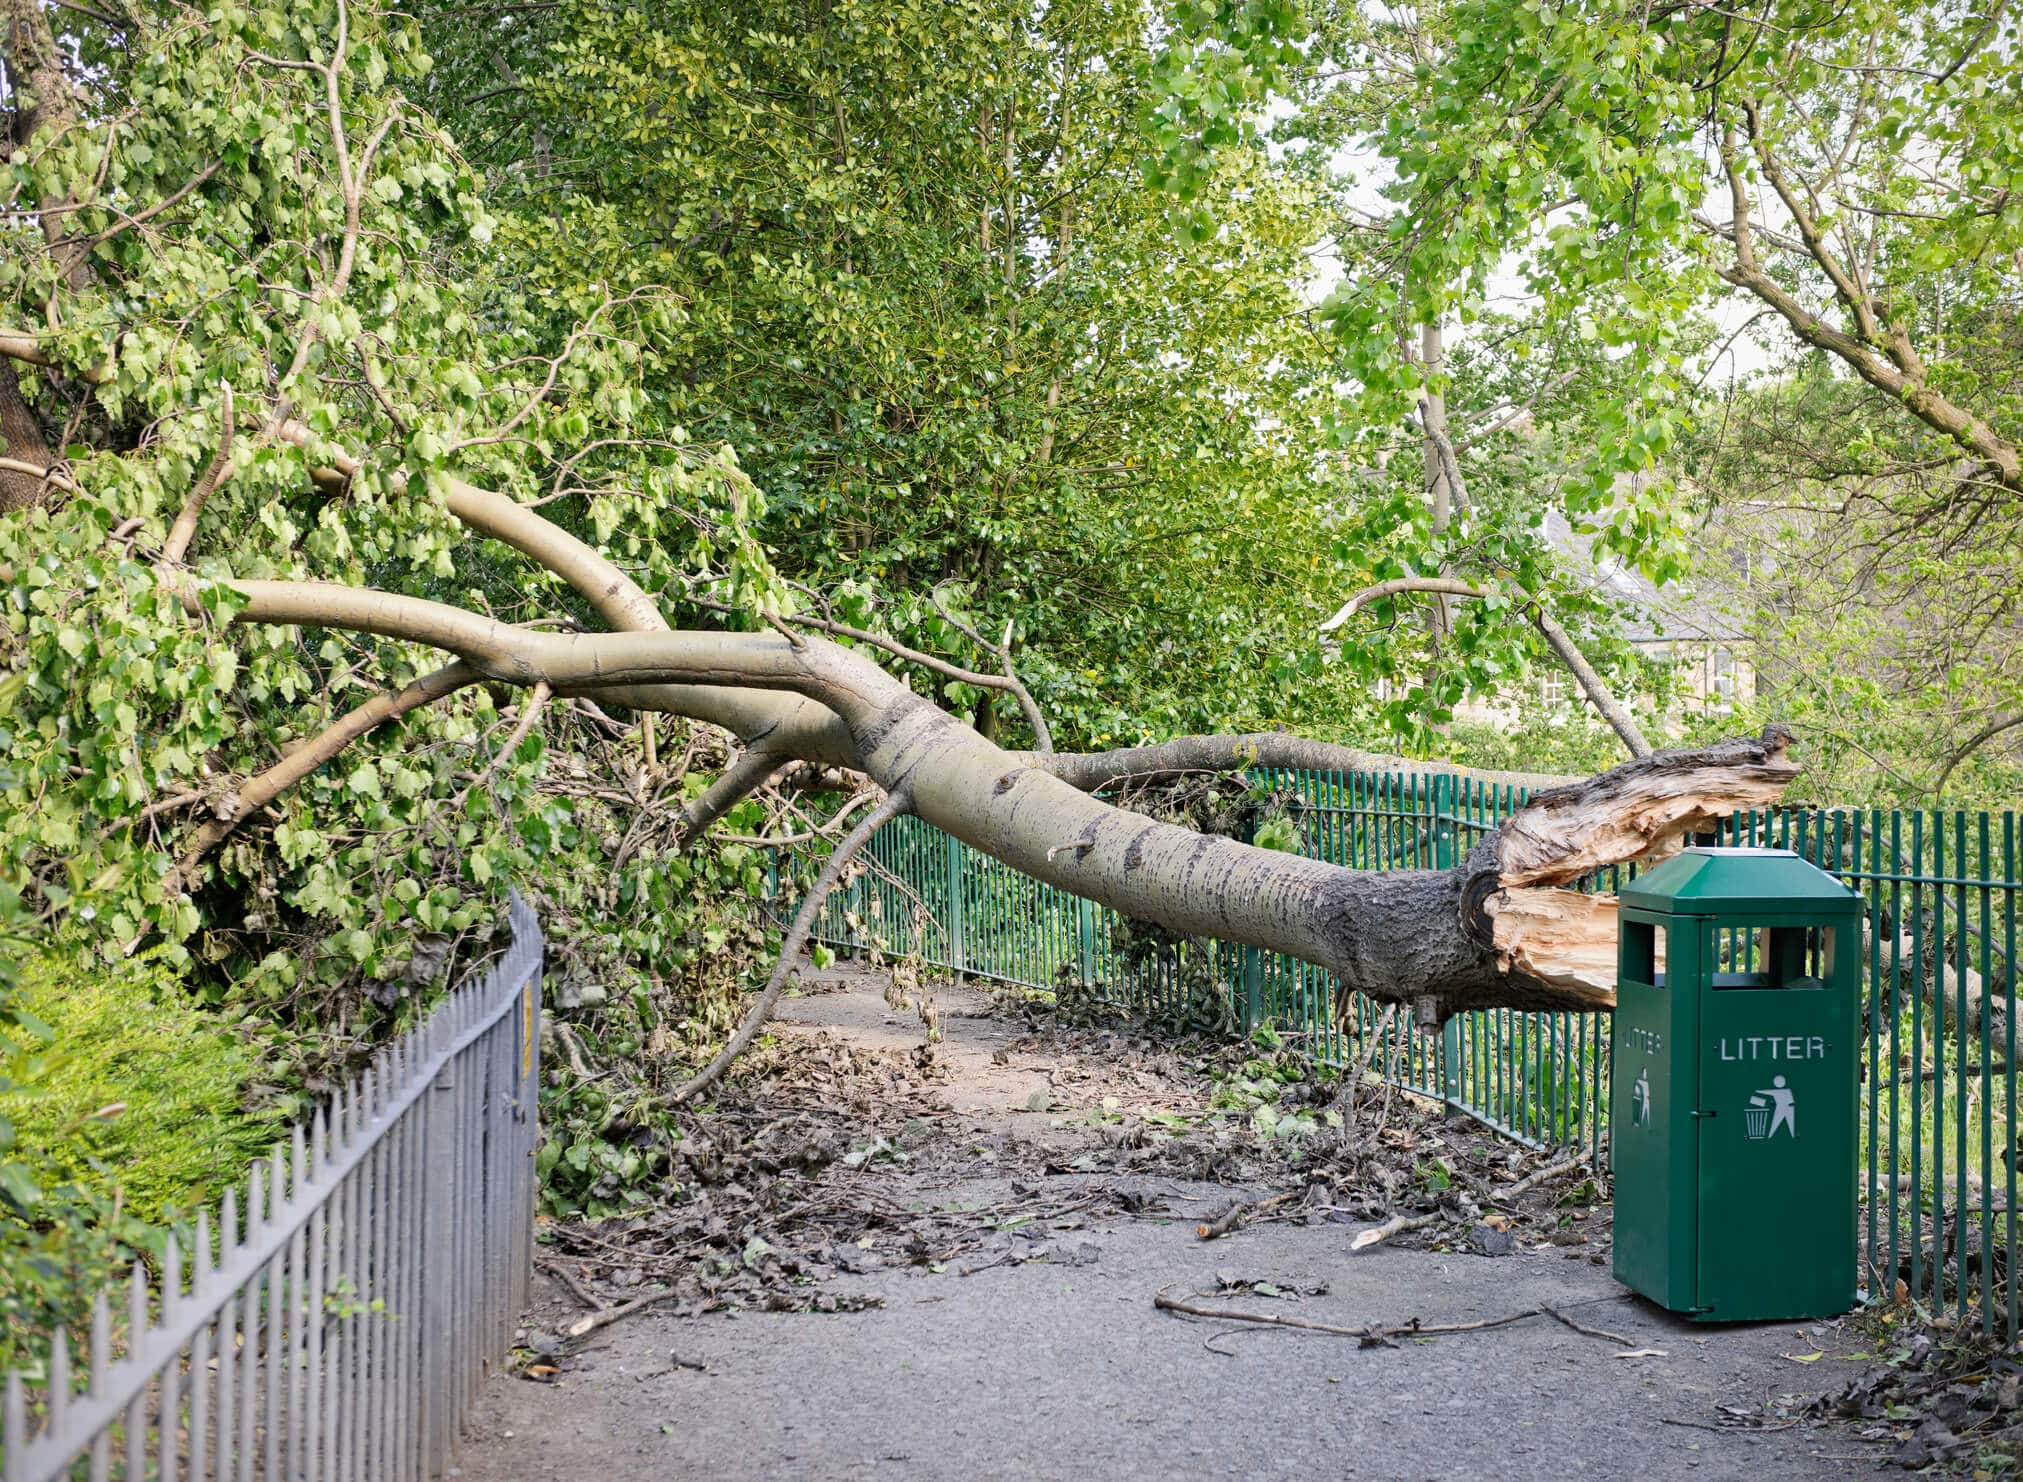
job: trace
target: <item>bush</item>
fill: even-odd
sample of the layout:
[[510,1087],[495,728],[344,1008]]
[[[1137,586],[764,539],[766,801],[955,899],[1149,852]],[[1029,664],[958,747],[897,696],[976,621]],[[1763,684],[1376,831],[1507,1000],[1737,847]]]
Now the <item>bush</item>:
[[274,1113],[248,1111],[243,1092],[258,1068],[249,1049],[188,997],[176,978],[161,967],[143,965],[112,972],[51,957],[27,962],[15,1004],[50,1028],[53,1038],[16,1070],[16,1090],[0,1099],[23,1156],[40,1166],[46,1182],[67,1184],[117,1203],[135,1217],[155,1223],[213,1201],[254,1159],[268,1151],[280,1130]]
[[56,957],[31,955],[22,965],[0,1048],[0,1153],[7,1177],[0,1181],[0,1369],[19,1365],[37,1373],[54,1327],[80,1328],[96,1291],[136,1256],[156,1262],[180,1217],[211,1201],[271,1144],[279,1129],[276,1113],[248,1111],[243,1094],[257,1067],[250,1051],[189,999],[174,976],[159,966],[135,963],[113,971]]

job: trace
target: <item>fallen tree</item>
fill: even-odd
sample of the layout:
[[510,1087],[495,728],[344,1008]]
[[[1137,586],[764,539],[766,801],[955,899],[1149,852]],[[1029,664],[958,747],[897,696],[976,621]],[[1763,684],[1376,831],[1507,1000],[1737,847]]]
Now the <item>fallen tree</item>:
[[[687,451],[638,435],[598,394],[639,352],[613,325],[650,295],[606,295],[544,356],[516,329],[485,382],[462,363],[494,352],[473,327],[514,315],[481,303],[442,313],[459,288],[452,273],[428,280],[410,193],[473,216],[431,133],[402,99],[375,96],[341,3],[331,35],[305,21],[278,58],[190,11],[160,46],[129,49],[160,89],[243,90],[245,106],[273,122],[315,116],[329,138],[272,151],[266,124],[228,146],[251,162],[243,172],[199,158],[186,179],[150,179],[147,202],[114,191],[86,102],[61,65],[14,67],[36,90],[14,139],[41,163],[36,238],[12,284],[24,320],[0,331],[10,537],[14,680],[55,698],[92,653],[88,705],[45,714],[37,787],[95,786],[74,811],[99,829],[146,827],[145,919],[131,941],[192,930],[192,901],[229,836],[375,731],[496,690],[520,693],[502,744],[437,806],[456,816],[569,700],[721,726],[741,748],[716,781],[680,809],[684,844],[794,765],[858,773],[883,794],[873,821],[910,812],[1025,873],[1173,931],[1278,950],[1331,971],[1344,989],[1411,1005],[1426,1022],[1478,1007],[1607,1009],[1612,1001],[1613,920],[1605,899],[1571,889],[1598,868],[1666,852],[1729,812],[1772,804],[1794,773],[1784,733],[1638,758],[1593,780],[1547,787],[1451,871],[1359,872],[1162,822],[1117,807],[1097,794],[1128,776],[1254,765],[1357,770],[1406,764],[1279,733],[1204,737],[1083,755],[1038,750],[1004,749],[875,661],[940,663],[864,630],[798,611],[740,525],[736,465],[713,460],[731,535],[704,530],[679,560],[650,538],[659,507],[633,487],[693,490]],[[301,633],[371,637],[451,659],[427,674],[381,659],[363,665],[383,689],[262,767],[214,775],[232,732],[221,703],[258,655],[319,653]],[[259,268],[224,321],[213,276],[161,277],[183,259],[152,249],[231,229]],[[123,689],[145,663],[187,735],[172,766],[144,767]],[[46,919],[90,894],[63,853],[69,817],[7,866],[35,884]],[[524,561],[492,591],[538,594],[504,616],[485,597],[446,602],[444,576],[489,539]],[[9,54],[19,63],[60,56],[43,5],[5,0]],[[332,656],[245,680],[272,695],[323,681],[367,646],[325,643]],[[158,158],[181,138],[172,110],[119,119]],[[587,539],[537,509],[566,496],[623,536]],[[609,632],[582,632],[541,599],[566,587]],[[1005,671],[986,678],[1028,701],[1002,644],[978,642]],[[675,607],[731,615],[720,630],[673,626]],[[198,323],[218,339],[200,379],[187,375]],[[130,796],[168,774],[201,780],[170,796]],[[409,43],[386,26],[370,33],[380,61]],[[860,826],[832,857],[831,879],[872,830]],[[138,810],[94,819],[89,806],[118,794]],[[584,472],[591,454],[619,458],[601,484]],[[368,581],[390,570],[417,591],[383,590]],[[206,70],[217,47],[240,48],[227,71]],[[611,419],[610,438],[588,437],[589,410]],[[757,1008],[761,1014],[792,964],[786,955]],[[613,537],[636,541],[630,566],[607,547]],[[654,771],[655,737],[643,729],[641,755]],[[449,316],[468,340],[440,339]]]
[[[1344,989],[1417,1005],[1423,1019],[1489,1006],[1596,1009],[1613,1005],[1613,922],[1606,899],[1565,888],[1606,866],[1667,853],[1730,812],[1772,805],[1796,771],[1784,732],[1636,759],[1594,779],[1540,792],[1453,870],[1364,872],[1203,834],[1124,811],[1077,787],[1114,777],[1115,762],[1006,752],[851,649],[801,635],[665,630],[591,635],[533,631],[443,604],[369,589],[304,582],[235,581],[236,623],[335,627],[439,647],[491,680],[712,721],[738,733],[760,760],[732,772],[753,786],[790,760],[848,765],[868,775],[904,810],[1031,876],[1176,931],[1279,950],[1332,971]],[[572,538],[558,530],[527,549],[567,551],[574,564],[591,564]],[[592,589],[609,593],[628,580],[610,566]],[[815,704],[834,721],[810,721],[803,704]],[[1326,755],[1307,746],[1297,753],[1311,762]]]

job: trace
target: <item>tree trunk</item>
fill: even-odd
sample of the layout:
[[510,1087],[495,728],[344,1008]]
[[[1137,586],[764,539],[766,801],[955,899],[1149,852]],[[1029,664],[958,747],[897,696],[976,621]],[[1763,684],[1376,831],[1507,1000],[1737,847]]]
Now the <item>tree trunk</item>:
[[[0,439],[4,439],[4,456],[10,460],[45,468],[51,464],[51,455],[39,423],[22,396],[12,362],[0,356]],[[12,468],[0,470],[0,512],[38,506],[44,501],[51,485],[43,478]]]
[[1761,738],[1639,758],[1595,779],[1541,792],[1451,871],[1358,872],[1123,812],[1057,775],[1063,757],[1023,757],[1004,751],[855,652],[818,639],[697,632],[565,634],[523,629],[426,600],[320,583],[237,582],[246,603],[238,621],[345,628],[431,644],[458,654],[488,677],[522,686],[539,684],[723,722],[712,696],[753,691],[796,694],[829,712],[847,733],[855,765],[929,823],[1031,876],[1181,933],[1278,950],[1333,971],[1345,988],[1416,1004],[1436,1018],[1478,1007],[1605,1009],[1613,1003],[1612,973],[1605,971],[1614,918],[1565,886],[1608,865],[1669,853],[1720,816],[1774,802],[1797,768],[1784,757],[1788,736],[1774,727]]

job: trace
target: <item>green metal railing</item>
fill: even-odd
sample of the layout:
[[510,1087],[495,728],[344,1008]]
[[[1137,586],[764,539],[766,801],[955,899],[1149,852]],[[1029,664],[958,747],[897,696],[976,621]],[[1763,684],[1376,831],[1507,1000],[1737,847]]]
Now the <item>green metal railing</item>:
[[[1186,942],[1153,952],[1133,949],[1127,925],[1117,913],[1016,871],[914,818],[886,824],[868,847],[875,864],[830,898],[814,935],[846,950],[873,948],[980,978],[1049,990],[1073,983],[1097,999],[1150,1015],[1186,1012],[1186,998],[1206,981],[1226,998],[1229,1018],[1248,1032],[1265,1023],[1327,1065],[1367,1065],[1396,1085],[1448,1103],[1528,1146],[1587,1146],[1598,1153],[1606,1124],[1607,1023],[1597,1015],[1493,1010],[1458,1016],[1435,1038],[1415,1032],[1402,1014],[1355,994],[1337,1017],[1333,975],[1282,954],[1217,942]],[[1524,799],[1520,790],[1441,775],[1314,773],[1256,769],[1251,780],[1292,799],[1305,853],[1354,869],[1448,868]]]
[[[1738,816],[1723,825],[1718,842],[1789,847],[1858,890],[1865,899],[1862,1119],[1864,1261],[1872,1293],[1971,1315],[2014,1342],[2020,1329],[2015,1281],[2019,1131],[2015,1060],[2017,815],[1787,808]],[[1222,999],[1228,1021],[1248,1031],[1266,1023],[1325,1064],[1369,1067],[1392,1083],[1466,1113],[1527,1146],[1601,1150],[1608,1129],[1608,1017],[1488,1009],[1455,1017],[1437,1036],[1415,1032],[1403,1014],[1354,995],[1337,1016],[1332,976],[1284,955],[1216,942],[1165,943],[1148,952],[1116,913],[1024,875],[909,817],[887,824],[868,849],[875,862],[830,899],[815,935],[834,946],[907,955],[970,976],[1055,991],[1069,984],[1101,1000],[1150,1014],[1181,1008],[1206,985]],[[1251,779],[1288,799],[1306,854],[1355,869],[1448,868],[1526,800],[1523,790],[1448,775],[1311,773],[1256,769]],[[1614,891],[1635,869],[1604,870],[1588,887]]]

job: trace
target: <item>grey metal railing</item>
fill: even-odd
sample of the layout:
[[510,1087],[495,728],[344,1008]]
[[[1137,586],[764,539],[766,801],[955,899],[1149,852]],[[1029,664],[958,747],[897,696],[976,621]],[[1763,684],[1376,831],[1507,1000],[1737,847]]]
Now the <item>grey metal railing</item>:
[[376,1482],[437,1477],[446,1466],[461,1418],[488,1368],[506,1354],[526,1293],[532,1254],[542,939],[533,912],[514,894],[509,950],[478,984],[451,993],[416,1030],[382,1049],[375,1063],[252,1171],[243,1198],[227,1190],[215,1215],[199,1214],[188,1281],[178,1241],[170,1241],[156,1282],[136,1262],[116,1327],[111,1295],[101,1291],[92,1314],[82,1387],[60,1331],[41,1386],[8,1375],[0,1424],[5,1482],[111,1478],[238,1482]]

